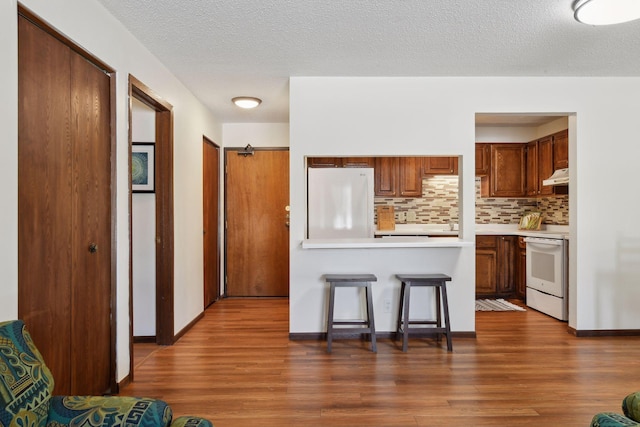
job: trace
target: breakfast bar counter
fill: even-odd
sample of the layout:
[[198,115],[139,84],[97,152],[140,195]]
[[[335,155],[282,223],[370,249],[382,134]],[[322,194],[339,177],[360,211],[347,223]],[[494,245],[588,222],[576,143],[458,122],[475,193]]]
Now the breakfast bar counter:
[[338,249],[369,248],[373,249],[380,248],[456,248],[468,246],[474,246],[474,242],[463,241],[457,237],[435,237],[413,236],[390,236],[383,238],[364,238],[342,239],[311,239],[303,240],[301,246],[304,249]]

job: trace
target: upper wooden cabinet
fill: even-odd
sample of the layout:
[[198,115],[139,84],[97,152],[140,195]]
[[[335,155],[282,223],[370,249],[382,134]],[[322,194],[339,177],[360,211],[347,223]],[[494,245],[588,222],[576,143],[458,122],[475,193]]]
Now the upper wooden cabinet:
[[308,167],[321,168],[350,167],[367,167],[374,168],[374,157],[309,157],[307,160]]
[[549,136],[538,140],[538,196],[554,195],[554,186],[544,186],[542,181],[550,177],[554,171],[554,156],[553,137]]
[[420,197],[422,194],[422,157],[380,157],[375,159],[375,165],[374,169],[375,179],[375,195],[385,197]]
[[551,195],[555,194],[555,188],[552,186],[544,186],[543,181],[551,176],[555,170],[554,165],[554,155],[555,149],[553,136],[549,135],[541,139],[528,143],[525,148],[526,164],[526,174],[525,195],[529,197],[537,197]]
[[525,144],[507,143],[499,143],[491,145],[490,197],[523,197],[525,193]]
[[399,177],[398,184],[399,182],[398,195],[401,197],[422,197],[422,172],[423,158],[417,157],[401,157],[399,160]]
[[342,159],[337,157],[308,157],[307,160],[307,167],[321,168],[342,167]]
[[422,169],[424,175],[458,175],[458,157],[422,157]]
[[373,157],[346,157],[341,159],[342,161],[342,167],[349,168],[374,168],[374,164],[375,162]]
[[526,145],[525,150],[526,165],[525,184],[525,195],[529,197],[536,197],[538,193],[538,141],[532,141]]
[[375,196],[390,197],[397,197],[398,179],[398,171],[399,159],[395,157],[379,157],[375,159],[374,173],[375,179]]
[[486,143],[476,143],[475,146],[475,176],[484,176],[490,174],[490,144]]
[[542,181],[550,177],[556,169],[568,167],[568,131],[564,130],[528,143],[475,143],[476,166],[475,171],[476,176],[482,177],[481,186],[481,197],[538,197],[559,194],[568,194],[568,186],[542,186]]
[[567,168],[569,167],[568,162],[568,130],[563,130],[553,135],[553,148],[554,170],[558,169]]

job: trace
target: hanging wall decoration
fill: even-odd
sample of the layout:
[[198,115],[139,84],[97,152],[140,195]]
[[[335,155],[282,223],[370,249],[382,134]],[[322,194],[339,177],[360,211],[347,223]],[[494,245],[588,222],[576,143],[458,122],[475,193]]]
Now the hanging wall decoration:
[[155,158],[154,154],[155,146],[153,143],[133,143],[132,148],[131,168],[132,190],[133,192],[142,193],[153,193],[155,190]]

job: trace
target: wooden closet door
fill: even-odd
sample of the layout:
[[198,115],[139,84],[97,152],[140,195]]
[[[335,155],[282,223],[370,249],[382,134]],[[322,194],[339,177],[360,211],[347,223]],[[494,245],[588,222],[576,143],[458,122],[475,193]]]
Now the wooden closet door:
[[69,358],[70,338],[69,327],[72,275],[70,260],[72,247],[70,230],[72,226],[72,163],[70,131],[70,49],[23,18],[19,17],[19,89],[18,200],[18,311],[54,376],[57,394],[70,390],[70,365]]
[[110,204],[110,85],[108,76],[78,54],[71,54],[71,137],[73,157],[72,240],[72,271],[73,277],[71,315],[71,390],[79,394],[103,394],[110,386],[111,337],[110,330],[111,241]]
[[19,17],[19,238],[19,273],[18,309],[55,379],[55,394],[101,394],[109,390],[113,374],[111,370],[111,241],[110,88],[109,77],[67,46],[23,17]]

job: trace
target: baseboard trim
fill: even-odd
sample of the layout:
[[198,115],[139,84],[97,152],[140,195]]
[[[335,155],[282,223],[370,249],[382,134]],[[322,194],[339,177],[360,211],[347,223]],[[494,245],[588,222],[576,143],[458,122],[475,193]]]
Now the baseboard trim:
[[[289,340],[294,341],[310,340],[321,341],[326,341],[327,337],[325,332],[320,333],[289,333]],[[452,332],[451,334],[452,338],[477,338],[476,332],[472,331],[467,332]],[[397,336],[396,332],[376,332],[376,339],[395,339]],[[432,337],[434,333],[424,332],[425,333],[417,332],[412,332],[411,337],[423,338]],[[339,337],[343,339],[345,338],[350,339],[357,338],[361,338],[365,336],[365,334],[360,334],[354,333],[352,334],[340,334]]]
[[622,330],[577,330],[569,326],[568,331],[577,337],[621,337],[636,336],[640,336],[640,330],[636,329]]
[[114,394],[118,394],[121,389],[125,387],[131,383],[131,374],[127,374],[120,382],[117,383],[118,390],[116,390]]
[[194,325],[204,317],[204,311],[201,313],[182,329],[173,337],[173,343],[177,342],[180,338],[186,334]]

